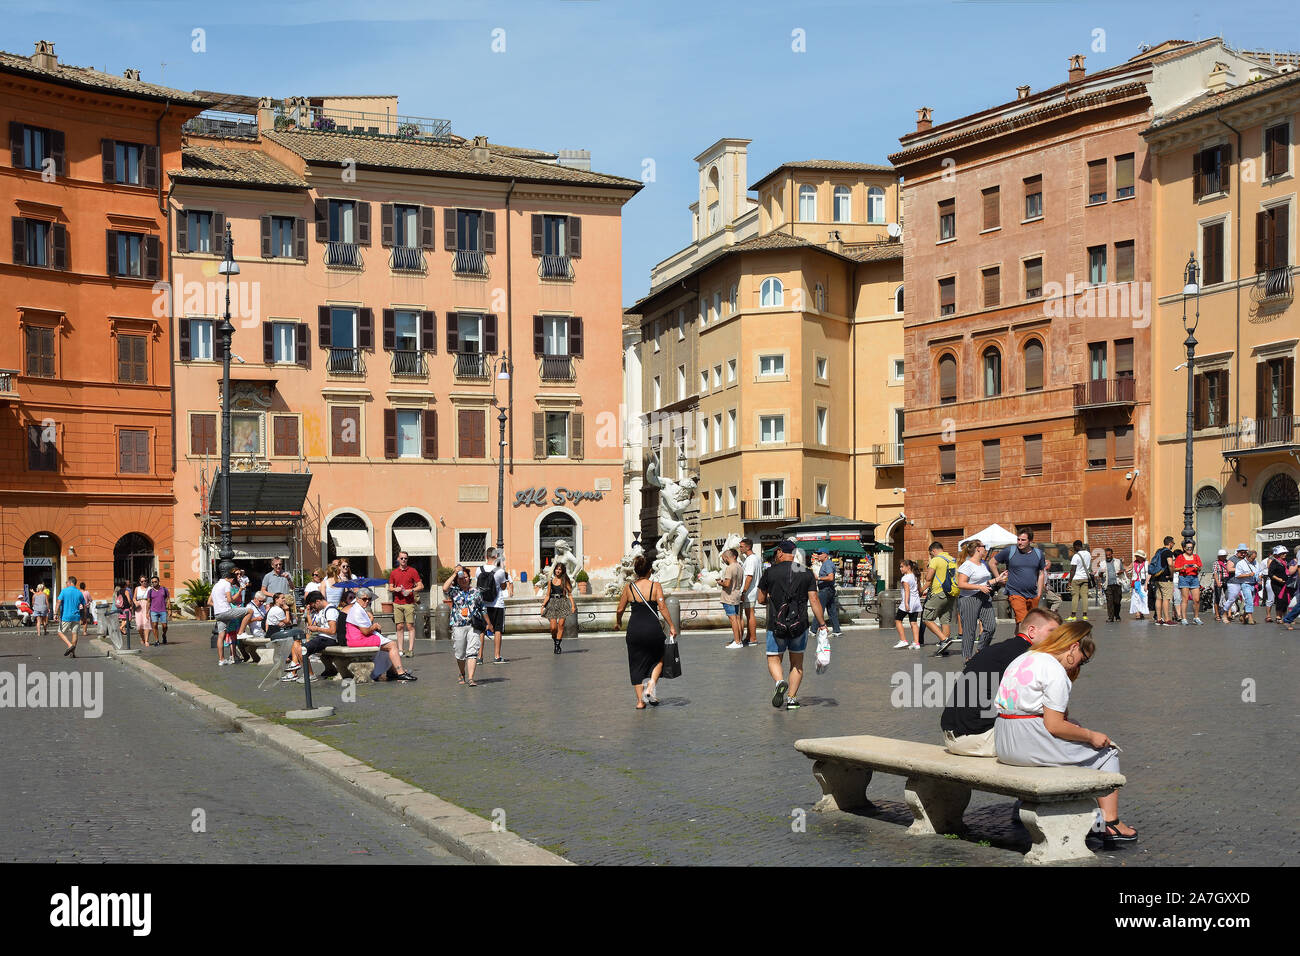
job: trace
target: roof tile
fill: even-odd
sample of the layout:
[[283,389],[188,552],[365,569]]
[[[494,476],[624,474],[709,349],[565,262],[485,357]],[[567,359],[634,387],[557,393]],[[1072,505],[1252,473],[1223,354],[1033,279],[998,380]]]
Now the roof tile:
[[90,68],[60,64],[51,69],[35,66],[27,56],[0,51],[0,71],[23,74],[46,79],[53,82],[109,91],[124,95],[190,105],[205,106],[209,103],[205,98],[196,94],[106,73]]

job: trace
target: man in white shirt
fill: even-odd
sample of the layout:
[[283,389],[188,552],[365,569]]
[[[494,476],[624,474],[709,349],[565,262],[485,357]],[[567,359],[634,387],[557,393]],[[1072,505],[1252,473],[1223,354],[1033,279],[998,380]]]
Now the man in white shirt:
[[[213,619],[221,625],[222,633],[228,635],[235,621],[242,621],[248,610],[247,606],[232,604],[232,595],[236,590],[237,573],[233,568],[214,585],[210,595],[209,602],[213,612]],[[219,633],[218,646],[218,661],[220,665],[233,664],[236,658],[233,641]],[[230,661],[224,657],[224,648],[228,642],[231,647]]]
[[758,554],[754,552],[752,539],[745,537],[739,543],[739,551],[741,555],[743,573],[742,592],[742,606],[748,636],[742,642],[742,647],[754,646],[756,639],[756,624],[755,609],[758,599],[758,584],[761,574],[761,562]]
[[[504,627],[505,604],[507,596],[513,596],[513,578],[501,565],[502,557],[495,548],[488,548],[485,554],[485,561],[475,576],[486,584],[486,576],[491,576],[496,589],[495,597],[490,601],[485,601],[485,611],[488,619],[492,626],[494,651],[493,664],[501,664],[507,661],[502,655],[502,638]],[[483,643],[479,645],[479,664],[483,659]]]
[[1248,559],[1248,547],[1244,544],[1240,544],[1236,551],[1233,574],[1228,586],[1222,609],[1230,622],[1232,615],[1232,609],[1239,596],[1244,601],[1243,624],[1254,624],[1253,614],[1254,610],[1254,583],[1257,571]]

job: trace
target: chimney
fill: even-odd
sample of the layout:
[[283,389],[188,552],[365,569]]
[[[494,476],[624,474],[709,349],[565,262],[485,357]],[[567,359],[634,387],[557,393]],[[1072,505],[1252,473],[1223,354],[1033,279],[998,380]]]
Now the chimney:
[[828,239],[824,246],[830,251],[838,253],[842,253],[843,247],[843,241],[839,230],[832,230],[828,232]]
[[256,115],[257,125],[259,136],[263,131],[275,129],[275,114],[272,97],[259,97]]
[[1029,85],[1017,86],[1017,100],[1023,100],[1029,98],[1031,89]]
[[1227,64],[1217,61],[1207,77],[1206,86],[1207,92],[1215,93],[1224,91],[1234,85],[1231,81],[1233,75]]
[[52,70],[58,68],[58,59],[54,52],[54,44],[48,41],[36,41],[35,51],[30,60],[33,66],[46,70]]
[[482,135],[473,137],[470,152],[471,158],[475,163],[484,164],[490,162],[490,155],[487,137]]
[[126,68],[123,73],[123,77],[129,80],[139,81],[141,78],[139,69]]
[[1076,54],[1070,57],[1068,77],[1068,82],[1072,84],[1081,81],[1085,75],[1085,69],[1084,62],[1086,58],[1083,54]]
[[932,127],[932,109],[928,107],[923,107],[916,110],[917,117],[916,132],[929,131]]

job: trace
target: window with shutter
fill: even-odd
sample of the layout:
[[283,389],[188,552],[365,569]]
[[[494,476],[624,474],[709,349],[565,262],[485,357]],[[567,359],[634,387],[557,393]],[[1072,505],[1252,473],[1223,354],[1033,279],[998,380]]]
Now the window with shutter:
[[148,474],[150,470],[149,465],[149,432],[145,430],[121,429],[119,433],[119,454],[120,472],[134,474]]
[[28,451],[28,471],[58,471],[57,452],[57,440],[48,436],[47,427],[43,424],[35,424],[27,426]]
[[1103,159],[1087,163],[1088,191],[1088,204],[1092,204],[1105,202],[1107,197],[1107,162]]
[[948,315],[955,313],[955,289],[956,281],[955,277],[938,280],[939,315]]
[[1115,282],[1132,282],[1135,278],[1135,244],[1133,240],[1115,243]]
[[147,384],[147,337],[142,335],[132,335],[118,334],[118,353],[119,383]]
[[1221,221],[1202,226],[1202,257],[1203,266],[1202,285],[1218,284],[1225,280],[1224,236],[1225,223]]
[[201,456],[215,456],[218,452],[216,433],[217,419],[216,414],[196,413],[190,416],[190,454]]
[[1088,468],[1104,468],[1107,464],[1107,431],[1103,428],[1089,428],[1086,433],[1087,445],[1087,454]]
[[956,452],[955,445],[940,445],[939,450],[939,482],[956,482]]
[[1114,432],[1115,450],[1115,466],[1128,466],[1134,464],[1134,434],[1132,426],[1127,425],[1115,426]]
[[1135,195],[1135,155],[1131,153],[1115,157],[1116,199],[1122,199]]
[[955,199],[946,199],[938,203],[939,235],[940,241],[955,238]]
[[1042,195],[1042,176],[1038,175],[1024,179],[1025,206],[1024,217],[1026,221],[1041,218],[1043,214]]
[[957,362],[955,356],[946,354],[940,358],[938,363],[939,379],[939,394],[940,404],[951,404],[957,402]]
[[984,440],[982,444],[983,452],[983,478],[988,479],[996,479],[1000,477],[1001,465],[1000,440]]
[[1024,261],[1025,293],[1025,298],[1036,298],[1041,297],[1043,280],[1042,275],[1042,258],[1035,258]]
[[1000,227],[1000,188],[996,186],[982,190],[983,208],[983,230],[990,230]]
[[296,416],[276,415],[272,417],[273,445],[273,455],[281,457],[299,457],[298,427],[298,420]]
[[486,456],[485,414],[482,409],[457,409],[457,458],[481,459]]
[[1114,368],[1115,375],[1121,378],[1134,376],[1134,339],[1122,339],[1115,342],[1114,347],[1115,351]]
[[983,352],[983,392],[985,397],[996,397],[1002,393],[1001,352],[995,347],[991,346]]
[[1023,347],[1025,383],[1025,391],[1041,390],[1044,386],[1043,359],[1043,344],[1037,340],[1029,340]]
[[358,457],[360,453],[360,439],[361,423],[359,406],[330,406],[331,416],[331,455],[338,457]]
[[1042,473],[1042,435],[1025,435],[1024,442],[1024,474],[1029,475],[1037,475]]
[[1284,175],[1289,172],[1289,149],[1290,129],[1288,124],[1282,124],[1266,128],[1264,134],[1264,151],[1265,177],[1275,177]]
[[997,306],[1000,302],[1000,267],[993,267],[982,270],[983,284],[983,304],[985,308]]
[[1212,414],[1209,397],[1210,385],[1210,379],[1215,373],[1195,373],[1194,380],[1193,428],[1199,430],[1208,427]]

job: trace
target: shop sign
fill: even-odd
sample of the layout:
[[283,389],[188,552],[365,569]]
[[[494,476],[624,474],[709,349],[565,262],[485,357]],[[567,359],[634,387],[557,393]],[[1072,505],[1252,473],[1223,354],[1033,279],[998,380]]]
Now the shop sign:
[[561,487],[556,488],[552,497],[548,498],[548,489],[544,486],[517,491],[513,507],[528,506],[542,506],[572,504],[577,504],[583,501],[603,501],[604,491],[586,491],[572,490]]
[[24,567],[54,567],[54,559],[50,557],[24,557]]

